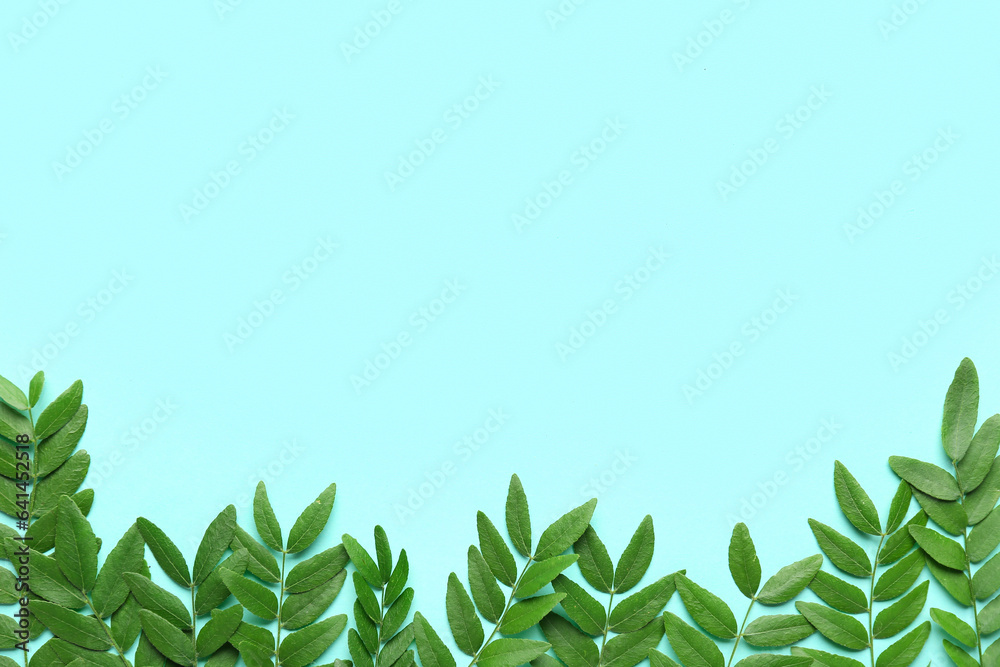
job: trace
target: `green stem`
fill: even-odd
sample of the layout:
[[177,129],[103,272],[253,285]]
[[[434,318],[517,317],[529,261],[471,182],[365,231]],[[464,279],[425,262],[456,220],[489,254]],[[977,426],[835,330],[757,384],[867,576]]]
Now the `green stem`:
[[467,667],[472,667],[477,663],[481,653],[490,642],[497,632],[504,619],[505,615],[512,605],[514,600],[514,593],[527,570],[533,560],[533,556],[529,556],[524,568],[519,575],[512,588],[510,596],[503,611],[498,620],[493,630],[487,638],[480,649],[476,653]]
[[602,641],[599,656],[599,667],[603,664],[603,654],[607,639],[607,636],[609,632],[610,620],[614,595],[614,589],[610,593],[610,594],[605,625],[602,637]]
[[868,637],[872,667],[876,667],[876,662],[874,648],[873,626],[874,616],[874,590],[879,559],[884,542],[886,538],[886,534],[882,532],[879,544],[876,550],[872,568],[868,606],[869,635]]
[[193,582],[190,586],[192,623],[191,625],[192,633],[192,643],[196,665],[198,657],[196,638],[197,638],[196,625],[196,620],[197,614],[195,610],[196,606],[195,586]]
[[[965,557],[965,571],[968,578],[970,595],[974,615],[974,619],[977,638],[977,645],[980,665],[983,661],[983,656],[982,643],[976,596],[972,588],[972,581],[973,577],[971,565],[971,561],[968,555],[968,530],[966,526],[963,526],[963,550]],[[955,473],[956,480],[960,489],[962,489],[961,475],[956,461],[952,461],[953,466]],[[966,496],[963,490],[961,494],[960,501],[964,508],[964,503]]]
[[744,630],[752,609],[756,601],[756,597],[751,599],[751,600],[744,618],[740,627],[739,633],[736,638],[732,652],[726,667],[731,666],[738,647],[743,635]]
[[380,605],[380,619],[378,623],[378,640],[374,657],[373,664],[378,664],[378,659],[383,642],[386,641],[383,635],[383,626],[385,603],[385,591],[386,587],[384,584],[381,588]]
[[275,667],[280,667],[280,660],[277,651],[280,646],[281,639],[282,621],[281,615],[285,593],[285,573],[287,552],[282,548],[281,578],[280,576],[280,593],[278,599],[278,621],[277,634],[275,648]]
[[122,648],[118,646],[104,620],[104,618],[99,615],[96,609],[93,605],[89,597],[83,590],[77,589],[83,596],[86,599],[88,608],[90,609],[94,617],[99,621],[104,632],[108,640],[120,657],[124,664],[129,664],[125,656]]

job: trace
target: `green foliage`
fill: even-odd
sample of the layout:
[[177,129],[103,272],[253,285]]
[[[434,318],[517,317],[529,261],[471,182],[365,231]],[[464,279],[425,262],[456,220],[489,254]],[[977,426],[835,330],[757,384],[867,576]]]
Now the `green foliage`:
[[[936,624],[942,636],[941,655],[959,667],[1000,665],[1000,578],[1000,414],[978,423],[979,386],[975,366],[965,358],[946,394],[942,422],[942,463],[894,455],[888,465],[901,480],[884,516],[846,464],[834,462],[833,491],[844,519],[831,525],[810,518],[808,524],[822,552],[783,566],[766,579],[747,525],[734,526],[726,558],[734,589],[747,600],[742,622],[724,597],[696,583],[705,573],[682,570],[650,576],[656,539],[651,515],[642,520],[615,562],[592,524],[596,499],[569,510],[534,538],[527,495],[516,474],[509,482],[502,533],[485,513],[477,512],[477,541],[467,550],[465,578],[452,571],[442,589],[451,643],[446,642],[414,604],[406,550],[393,554],[385,529],[376,525],[369,548],[348,533],[332,548],[315,547],[331,517],[337,486],[324,488],[284,533],[263,482],[253,495],[252,528],[240,526],[235,506],[227,506],[209,524],[191,560],[151,518],[141,517],[105,551],[88,518],[95,496],[82,486],[91,460],[79,446],[89,417],[79,380],[41,408],[45,377],[38,372],[25,391],[0,376],[0,511],[17,521],[18,530],[0,523],[0,604],[14,609],[0,618],[0,648],[22,657],[25,667],[236,667],[305,667],[314,666],[347,629],[336,658],[321,667],[458,667],[451,645],[483,667],[633,667],[647,660],[651,667],[860,667],[907,667],[918,659]],[[925,608],[930,584],[924,568],[954,601],[950,608]],[[329,611],[349,578],[353,589],[352,619]],[[24,557],[30,557],[30,588],[16,574]],[[21,624],[15,615],[24,600],[29,611]],[[20,664],[0,655],[0,667]],[[19,650],[29,637],[34,653]],[[759,603],[774,613],[753,613]]]

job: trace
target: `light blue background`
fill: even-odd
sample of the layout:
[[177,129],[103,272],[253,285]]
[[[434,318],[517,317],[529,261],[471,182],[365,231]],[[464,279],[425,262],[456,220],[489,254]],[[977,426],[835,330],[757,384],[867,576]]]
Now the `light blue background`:
[[[339,489],[327,547],[348,531],[370,544],[371,525],[385,525],[394,547],[407,546],[418,608],[447,636],[443,602],[447,573],[463,571],[479,508],[501,523],[508,478],[517,471],[529,495],[536,531],[592,494],[581,488],[606,472],[594,523],[616,557],[645,513],[653,514],[658,535],[657,574],[687,566],[690,577],[737,602],[724,562],[732,515],[779,471],[788,481],[747,519],[767,572],[817,551],[806,517],[841,526],[831,483],[835,458],[851,467],[884,512],[897,481],[884,462],[890,454],[938,457],[941,402],[956,365],[969,355],[982,373],[982,416],[1000,407],[1000,353],[995,332],[1000,280],[988,280],[961,308],[953,292],[997,253],[995,202],[997,4],[922,2],[897,30],[879,29],[903,3],[718,2],[690,4],[588,0],[555,26],[546,17],[558,0],[523,0],[495,5],[401,1],[401,11],[349,61],[342,48],[389,2],[280,4],[249,0],[220,14],[210,0],[149,4],[67,2],[29,38],[21,31],[45,3],[9,0],[0,11],[3,111],[0,266],[3,280],[0,372],[26,387],[36,352],[50,382],[44,400],[81,377],[92,413],[84,445],[94,460],[88,485],[98,489],[91,520],[108,543],[142,514],[162,526],[192,559],[201,532],[223,505],[237,503],[243,526],[252,526],[246,499],[263,474],[285,528],[330,480]],[[778,150],[725,202],[716,184],[770,138]],[[438,128],[446,137],[404,183],[391,190],[384,175]],[[205,210],[185,221],[180,208],[232,160],[242,169]],[[532,224],[518,231],[511,218],[565,169],[573,179]],[[351,383],[388,343],[405,331],[413,342],[360,393]],[[852,241],[846,227],[897,179],[905,188],[881,218]],[[683,390],[735,341],[745,349],[705,392],[689,401]],[[107,118],[114,129],[61,180],[53,165]],[[579,350],[561,359],[558,349],[609,298],[619,307]],[[510,415],[507,422],[467,460],[453,445],[483,425],[491,409]],[[671,255],[631,299],[614,288],[646,262],[650,246]],[[906,165],[948,127],[958,137],[916,181]],[[225,341],[274,289],[284,300],[240,345]],[[450,279],[465,289],[423,332],[410,317],[433,302]],[[277,108],[295,116],[252,161],[241,144],[269,124]],[[573,156],[600,134],[609,118],[626,127],[583,172]],[[774,301],[780,289],[797,298],[756,341],[742,331]],[[905,364],[889,359],[940,309],[948,319]],[[457,128],[446,113],[476,91],[482,76],[500,83]],[[454,470],[411,516],[394,509],[450,462]],[[813,86],[831,94],[790,137],[778,124],[809,100]],[[339,246],[297,287],[287,274],[313,254],[319,238]],[[116,100],[142,85],[148,67],[167,73],[124,118]],[[794,458],[826,418],[843,426],[807,461]],[[156,415],[157,400],[177,408],[137,443],[125,435]],[[703,32],[704,51],[681,69],[674,58]],[[104,293],[118,270],[130,278],[118,293]],[[632,463],[620,474],[609,472],[619,453]],[[327,655],[347,656],[343,637]],[[937,629],[922,659],[941,645]],[[87,299],[107,301],[91,315]]]

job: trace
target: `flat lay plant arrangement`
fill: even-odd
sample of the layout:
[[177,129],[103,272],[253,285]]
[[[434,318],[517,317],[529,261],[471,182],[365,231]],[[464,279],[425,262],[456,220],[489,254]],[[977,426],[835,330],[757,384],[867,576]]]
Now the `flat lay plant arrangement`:
[[[0,526],[0,603],[0,667],[197,667],[306,667],[320,663],[337,667],[518,667],[632,667],[646,661],[652,667],[906,667],[916,660],[933,634],[956,667],[1000,667],[1000,507],[1000,414],[979,422],[978,372],[967,358],[960,363],[945,397],[941,436],[946,465],[895,455],[887,463],[901,481],[893,497],[875,503],[844,464],[835,462],[832,485],[839,509],[854,530],[847,536],[819,518],[807,519],[819,551],[789,564],[761,563],[747,525],[734,526],[727,553],[730,576],[741,597],[727,600],[697,583],[701,571],[650,574],[655,542],[652,516],[643,518],[622,553],[612,558],[592,523],[597,500],[573,508],[539,533],[534,532],[526,493],[517,475],[511,477],[502,523],[478,512],[475,535],[462,567],[441,584],[450,645],[415,606],[406,550],[393,551],[384,528],[375,526],[371,539],[344,534],[336,546],[321,550],[316,543],[329,525],[337,486],[325,487],[287,530],[280,525],[262,481],[256,489],[252,514],[242,526],[234,506],[225,507],[207,528],[195,553],[185,555],[151,518],[141,517],[111,546],[96,536],[88,519],[95,492],[83,488],[91,458],[79,445],[88,421],[80,380],[39,410],[45,379],[40,371],[24,391],[0,376],[0,511],[10,519]],[[353,602],[348,615],[328,612],[346,585]],[[927,608],[931,585],[947,593],[945,608]]]

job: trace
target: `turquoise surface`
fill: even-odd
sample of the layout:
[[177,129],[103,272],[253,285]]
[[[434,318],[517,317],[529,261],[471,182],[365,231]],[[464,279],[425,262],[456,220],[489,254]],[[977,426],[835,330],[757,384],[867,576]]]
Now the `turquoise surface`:
[[[361,3],[285,3],[178,0],[167,4],[10,0],[0,10],[0,87],[4,92],[0,203],[0,274],[3,280],[0,373],[24,386],[36,368],[47,373],[46,401],[78,377],[85,381],[95,529],[114,540],[140,515],[158,522],[191,558],[205,525],[230,502],[248,528],[254,484],[264,478],[284,526],[332,480],[339,486],[327,547],[349,531],[368,545],[376,522],[410,555],[416,606],[445,634],[444,592],[448,572],[464,573],[478,508],[500,523],[509,475],[518,473],[528,493],[537,532],[566,510],[596,495],[595,525],[615,555],[645,514],[653,514],[658,537],[654,573],[688,568],[689,577],[736,602],[724,559],[733,521],[748,523],[766,572],[818,551],[806,517],[845,527],[832,494],[833,461],[844,461],[886,513],[897,480],[885,463],[891,453],[939,461],[941,404],[956,365],[969,355],[982,374],[982,418],[1000,409],[999,291],[995,202],[997,25],[1000,5],[919,1],[847,3],[520,0],[499,4],[379,0]],[[940,653],[937,629],[920,663]],[[326,656],[347,657],[345,637]]]

